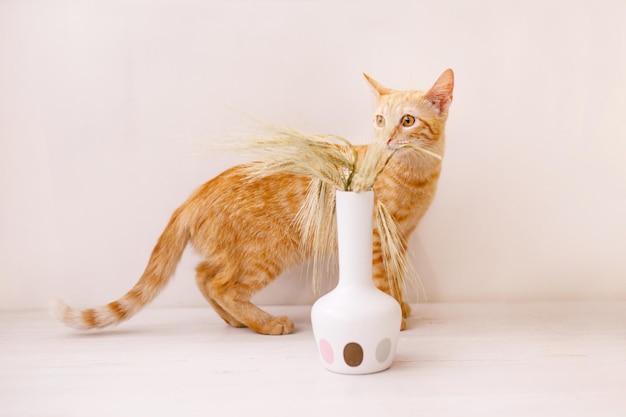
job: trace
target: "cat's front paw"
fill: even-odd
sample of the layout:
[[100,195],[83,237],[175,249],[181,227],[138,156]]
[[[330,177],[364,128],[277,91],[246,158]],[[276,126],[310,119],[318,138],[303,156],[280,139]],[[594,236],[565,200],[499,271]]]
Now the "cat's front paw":
[[262,325],[261,329],[259,329],[259,333],[270,335],[283,335],[292,333],[294,329],[294,324],[292,320],[285,316],[281,316],[273,319],[267,322]]
[[410,314],[411,310],[411,306],[407,303],[403,301],[399,304],[401,305],[402,315],[403,318],[408,318],[408,317]]

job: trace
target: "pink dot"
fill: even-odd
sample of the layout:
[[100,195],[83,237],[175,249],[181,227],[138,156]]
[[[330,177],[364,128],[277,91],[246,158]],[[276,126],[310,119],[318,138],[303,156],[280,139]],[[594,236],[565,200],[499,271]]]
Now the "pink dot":
[[329,342],[325,339],[320,339],[319,344],[319,348],[321,356],[324,361],[329,364],[329,365],[333,363],[333,359],[334,360],[332,347]]

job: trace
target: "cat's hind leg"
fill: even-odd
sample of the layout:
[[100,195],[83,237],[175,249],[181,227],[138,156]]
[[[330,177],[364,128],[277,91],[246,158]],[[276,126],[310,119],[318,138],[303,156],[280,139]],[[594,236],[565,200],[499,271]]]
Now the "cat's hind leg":
[[237,273],[239,268],[231,268],[223,265],[214,269],[216,273],[204,281],[201,289],[207,299],[226,322],[236,327],[247,327],[260,334],[277,335],[289,334],[293,332],[294,324],[292,320],[285,316],[276,317],[259,308],[250,301],[251,296],[270,282],[278,274],[271,274],[267,271],[257,269],[248,273]]
[[207,263],[200,263],[196,269],[196,281],[197,285],[204,297],[210,304],[221,318],[230,325],[238,328],[245,327],[247,326],[236,319],[225,310],[212,298],[210,286],[210,281],[215,275],[213,267]]

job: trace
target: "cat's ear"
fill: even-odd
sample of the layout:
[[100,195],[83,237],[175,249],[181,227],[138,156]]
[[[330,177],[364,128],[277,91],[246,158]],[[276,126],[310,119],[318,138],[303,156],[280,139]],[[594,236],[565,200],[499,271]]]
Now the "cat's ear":
[[379,96],[385,95],[390,93],[391,91],[392,90],[383,86],[365,73],[363,73],[363,75],[367,81],[371,86],[377,94]]
[[430,88],[424,97],[436,106],[441,114],[447,111],[453,99],[454,77],[454,72],[450,69],[446,69],[440,76],[431,88]]

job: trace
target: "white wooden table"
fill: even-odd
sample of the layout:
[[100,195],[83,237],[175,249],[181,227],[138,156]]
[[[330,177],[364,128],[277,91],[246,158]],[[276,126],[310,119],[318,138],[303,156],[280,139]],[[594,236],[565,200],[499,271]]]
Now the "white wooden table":
[[362,376],[347,376],[330,373],[320,366],[312,337],[308,306],[267,308],[275,314],[288,314],[296,321],[297,332],[288,336],[261,336],[244,329],[229,328],[208,308],[188,309],[147,309],[130,321],[112,330],[82,334],[63,327],[43,312],[0,312],[0,417],[51,416],[154,416],[338,416],[626,416],[626,302],[590,303],[444,304],[423,304],[415,307],[408,330],[402,333],[394,365],[386,372]]

